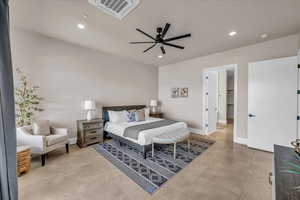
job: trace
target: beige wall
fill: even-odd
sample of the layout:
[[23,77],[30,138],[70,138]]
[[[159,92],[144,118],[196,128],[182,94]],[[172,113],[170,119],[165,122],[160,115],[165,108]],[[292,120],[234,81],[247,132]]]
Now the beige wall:
[[300,33],[299,31],[298,38],[299,36],[298,41],[298,47],[300,50]]
[[[190,126],[194,128],[202,128],[202,70],[209,67],[215,67],[230,64],[238,64],[238,106],[237,113],[238,117],[237,130],[238,133],[237,137],[243,138],[247,138],[247,101],[248,63],[251,62],[263,60],[297,55],[298,43],[298,35],[292,35],[290,36],[241,48],[197,58],[174,64],[160,67],[159,70],[159,98],[162,103],[162,110],[166,115],[166,116],[174,119],[187,121]],[[189,87],[189,97],[173,99],[170,96],[170,89],[173,87],[182,87],[180,86]]]
[[[157,98],[158,90],[158,71],[157,67],[140,64],[108,54],[92,50],[47,37],[18,29],[13,29],[11,38],[12,44],[12,52],[14,68],[19,67],[27,74],[32,83],[40,86],[40,94],[44,99],[42,106],[45,110],[37,117],[48,119],[58,126],[65,126],[71,129],[71,137],[74,136],[76,120],[85,118],[85,113],[80,106],[84,100],[90,99],[94,100],[100,105],[120,105],[147,104],[150,99]],[[15,75],[16,84],[17,79]]]
[[[298,54],[300,57],[300,33],[299,31],[298,38]],[[299,59],[300,59],[300,58],[299,57]],[[300,62],[299,61],[299,63],[300,63]]]

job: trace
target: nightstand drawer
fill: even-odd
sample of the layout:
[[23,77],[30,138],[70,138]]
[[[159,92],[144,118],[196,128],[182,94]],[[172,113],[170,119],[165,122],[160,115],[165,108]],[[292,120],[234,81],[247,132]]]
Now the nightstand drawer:
[[102,135],[98,135],[96,136],[89,136],[85,138],[85,141],[87,145],[100,142],[103,142],[103,136]]
[[152,113],[151,112],[150,117],[157,118],[163,118],[163,113]]
[[83,125],[83,129],[85,130],[94,129],[102,128],[103,127],[102,124],[96,123],[86,123]]
[[84,132],[86,137],[92,136],[99,135],[103,132],[103,129],[101,128],[99,129],[85,130]]

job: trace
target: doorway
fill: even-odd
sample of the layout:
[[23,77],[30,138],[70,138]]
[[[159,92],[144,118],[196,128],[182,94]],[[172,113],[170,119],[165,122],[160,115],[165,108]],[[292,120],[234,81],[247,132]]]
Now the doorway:
[[266,151],[273,152],[274,150],[274,144],[285,146],[290,146],[290,142],[295,140],[297,138],[297,104],[298,76],[297,57],[287,57],[278,59],[262,61],[249,64],[248,83],[248,145],[249,147]]
[[233,128],[233,134],[232,139],[233,141],[236,135],[237,113],[237,83],[238,77],[236,64],[232,64],[218,67],[205,69],[203,72],[203,122],[204,125],[203,128],[206,135],[210,134],[222,129],[227,128]]

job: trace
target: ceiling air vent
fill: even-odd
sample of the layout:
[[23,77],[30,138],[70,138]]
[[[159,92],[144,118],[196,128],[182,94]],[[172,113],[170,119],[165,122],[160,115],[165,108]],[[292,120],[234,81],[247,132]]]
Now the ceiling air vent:
[[95,6],[106,13],[111,15],[121,20],[122,19],[139,4],[140,0],[89,0],[89,3]]

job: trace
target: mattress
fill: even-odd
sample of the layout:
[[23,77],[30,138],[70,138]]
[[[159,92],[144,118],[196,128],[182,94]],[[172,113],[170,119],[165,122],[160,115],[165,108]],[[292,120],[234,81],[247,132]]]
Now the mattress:
[[135,122],[124,122],[120,123],[106,122],[104,129],[104,130],[108,132],[127,139],[140,145],[148,145],[152,143],[152,137],[155,136],[174,131],[179,131],[181,130],[186,131],[188,125],[184,122],[178,122],[167,126],[141,131],[139,135],[137,140],[123,136],[124,132],[127,127],[134,126],[142,124],[149,123],[161,120],[163,119],[155,118],[150,118],[145,121]]

